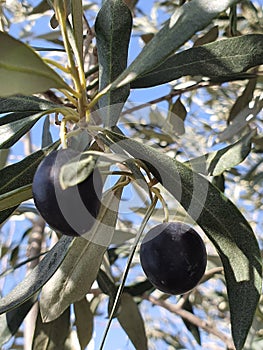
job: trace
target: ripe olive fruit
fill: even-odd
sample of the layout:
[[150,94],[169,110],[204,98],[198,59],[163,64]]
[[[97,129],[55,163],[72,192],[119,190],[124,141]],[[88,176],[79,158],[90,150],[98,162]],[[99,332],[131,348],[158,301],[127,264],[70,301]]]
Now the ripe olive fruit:
[[197,232],[193,228],[183,223],[175,222],[163,223],[154,227],[147,233],[142,242],[140,249],[140,259],[143,270],[150,281],[156,288],[166,293],[173,294],[183,294],[193,289],[198,283],[205,272],[207,261],[207,255],[205,246],[203,241]]
[[51,228],[63,234],[71,236],[79,236],[90,230],[94,223],[100,208],[103,183],[99,171],[95,168],[93,172],[82,182],[76,185],[62,189],[59,179],[61,167],[71,159],[79,156],[80,153],[72,149],[65,149],[51,152],[39,165],[34,176],[32,187],[33,197],[36,206],[41,215]]

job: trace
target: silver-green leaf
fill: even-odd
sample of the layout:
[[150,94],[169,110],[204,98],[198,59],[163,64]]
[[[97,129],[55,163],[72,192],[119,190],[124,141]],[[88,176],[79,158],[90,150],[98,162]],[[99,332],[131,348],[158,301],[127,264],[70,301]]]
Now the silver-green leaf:
[[42,317],[45,322],[49,322],[59,317],[64,310],[71,304],[82,299],[88,292],[97,275],[99,269],[105,252],[112,239],[114,233],[118,212],[118,207],[122,189],[118,189],[115,191],[110,191],[106,192],[102,200],[102,204],[97,220],[91,230],[81,237],[75,240],[68,254],[61,267],[47,283],[42,290],[40,301],[40,308]]
[[17,40],[4,32],[0,32],[0,45],[1,49],[0,64],[0,80],[5,83],[0,85],[0,96],[9,96],[19,94],[29,95],[35,93],[46,91],[50,88],[67,89],[67,85],[54,70],[49,67],[29,46]]
[[[99,66],[99,89],[101,90],[119,76],[125,69],[127,64],[128,48],[132,24],[132,18],[130,10],[122,0],[105,0],[103,5],[97,16],[95,26]],[[99,105],[104,124],[107,128],[116,125],[123,106],[129,94],[129,86],[127,85],[115,91],[110,91],[99,100]]]
[[236,37],[218,41],[189,49],[174,55],[169,58],[155,69],[132,82],[132,88],[144,88],[166,83],[186,75],[207,77],[214,81],[222,82],[242,78],[242,73],[248,70],[249,68],[254,67],[263,63],[263,34],[250,34],[245,36]]

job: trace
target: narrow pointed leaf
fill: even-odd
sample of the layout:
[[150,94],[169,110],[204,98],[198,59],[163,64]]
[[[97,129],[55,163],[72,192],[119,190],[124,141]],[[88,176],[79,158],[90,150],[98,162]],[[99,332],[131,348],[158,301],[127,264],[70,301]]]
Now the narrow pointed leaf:
[[144,48],[138,56],[132,63],[114,82],[111,87],[113,89],[120,87],[151,71],[166,59],[176,50],[194,35],[198,31],[204,28],[216,17],[230,6],[236,3],[238,0],[224,0],[220,1],[214,0],[192,0],[192,1],[184,3],[184,5],[176,9],[171,18],[167,21],[163,27]]
[[40,301],[40,308],[42,317],[45,322],[49,322],[55,319],[71,304],[81,299],[87,294],[96,278],[99,269],[105,252],[112,239],[118,214],[119,199],[123,190],[119,189],[115,192],[109,191],[105,193],[100,212],[96,222],[91,230],[80,237],[73,242],[72,248],[60,268],[44,287],[42,290]]
[[6,33],[0,31],[0,44],[1,48],[0,67],[0,80],[5,83],[0,85],[0,96],[8,96],[18,94],[30,95],[34,93],[46,91],[50,88],[62,88],[67,89],[67,85],[54,70],[53,70],[27,45],[15,39]]
[[86,348],[92,338],[93,332],[93,322],[94,316],[90,308],[90,304],[86,298],[83,298],[83,299],[74,303],[75,323],[78,337],[81,348],[83,350]]
[[[113,81],[125,70],[127,64],[128,48],[132,24],[132,18],[130,10],[122,0],[105,0],[103,5],[97,16],[95,26],[99,66],[99,89],[101,90]],[[103,108],[102,115],[105,127],[113,127],[117,122],[124,103],[129,95],[129,86],[127,85],[115,91],[109,92],[99,100],[99,107]]]
[[232,333],[236,349],[240,350],[243,346],[254,316],[261,292],[262,261],[258,243],[249,224],[234,204],[206,179],[183,164],[173,159],[153,148],[110,131],[106,131],[99,136],[104,141],[124,149],[134,157],[150,162],[158,171],[158,179],[163,185],[181,204],[188,213],[200,226],[215,246],[221,258],[224,268],[228,294],[231,316]]
[[27,300],[31,298],[34,294],[40,290],[43,286],[52,276],[58,268],[64,259],[71,245],[72,241],[72,237],[64,236],[59,241],[51,250],[40,262],[25,279],[21,282],[8,294],[0,300],[0,314],[7,312],[17,307],[22,304]]
[[[183,321],[185,324],[187,328],[192,334],[195,339],[200,346],[201,344],[201,339],[200,332],[198,326],[195,325],[188,321],[189,320],[183,319]],[[183,305],[183,309],[193,314],[195,314],[194,311],[192,304],[189,299],[190,298],[187,298]]]
[[73,25],[73,34],[75,39],[76,47],[78,51],[78,54],[83,63],[83,7],[82,0],[75,0],[71,2],[72,19]]
[[[40,150],[23,159],[22,161],[12,164],[0,170],[0,195],[4,195],[9,192],[15,191],[21,188],[27,189],[27,186],[31,185],[37,167],[44,157],[53,150],[57,148],[60,142],[56,142],[48,147],[42,150]],[[0,207],[2,201],[0,198]],[[3,201],[6,199],[3,197]]]
[[34,114],[26,112],[20,113],[12,113],[4,117],[0,118],[0,135],[1,139],[0,144],[0,149],[5,149],[9,148],[13,145],[24,135],[28,132],[41,117],[43,113]]
[[217,24],[216,26],[212,27],[209,31],[200,37],[194,42],[194,46],[199,46],[213,42],[217,39],[219,34],[219,29]]
[[35,112],[39,112],[47,110],[53,107],[58,107],[59,105],[53,103],[43,99],[34,96],[30,96],[16,95],[17,96],[13,96],[4,98],[0,98],[0,113],[13,112],[27,112],[31,113]]
[[132,342],[136,350],[147,350],[148,348],[147,343],[147,339],[145,331],[144,321],[143,320],[137,304],[136,304],[131,295],[127,293],[123,293],[121,297],[121,303],[120,312],[117,317],[120,324],[127,334],[129,338]]
[[246,35],[222,40],[185,50],[169,58],[155,69],[134,81],[131,85],[134,88],[141,88],[154,86],[172,81],[186,75],[195,76],[203,76],[215,81],[234,80],[238,77],[240,73],[247,71],[249,68],[254,67],[263,63],[263,34],[250,34]]
[[33,338],[32,350],[61,350],[66,348],[65,344],[68,337],[70,333],[70,310],[68,307],[60,317],[53,321],[48,323],[43,323],[42,321],[40,311],[37,317],[36,326]]
[[218,176],[222,174],[226,170],[232,168],[240,163],[247,157],[250,152],[251,148],[251,138],[256,135],[254,130],[241,138],[240,140],[233,144],[223,148],[217,151],[211,152],[199,157],[189,160],[184,164],[191,166],[194,171],[200,173],[207,175]]
[[4,194],[0,195],[0,211],[1,211],[12,208],[19,205],[21,203],[32,198],[32,186],[33,185],[29,184],[24,186],[8,192]]
[[50,120],[48,114],[45,118],[43,126],[42,137],[41,147],[43,148],[48,146],[49,145],[53,143],[53,140],[52,135],[50,131]]
[[[246,86],[241,95],[236,100],[230,111],[228,119],[228,123],[232,122],[239,113],[245,108],[249,105],[250,101],[252,101],[254,93],[257,83],[257,79],[252,79],[250,80],[249,80]],[[262,45],[262,55],[263,57],[263,43]],[[263,40],[263,34],[262,36],[262,42]],[[262,57],[262,62],[263,62],[263,58]]]
[[21,138],[24,134],[30,130],[37,121],[41,118],[45,111],[46,111],[59,106],[39,98],[31,96],[32,97],[20,96],[13,96],[15,97],[4,98],[0,98],[0,113],[5,113],[12,112],[7,115],[0,117],[0,149],[4,149],[9,148]]

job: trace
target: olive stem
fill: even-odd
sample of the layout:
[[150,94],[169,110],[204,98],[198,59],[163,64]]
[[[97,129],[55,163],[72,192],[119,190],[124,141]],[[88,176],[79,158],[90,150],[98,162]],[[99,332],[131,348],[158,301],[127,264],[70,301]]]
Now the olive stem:
[[65,118],[63,118],[61,122],[60,129],[60,137],[63,150],[64,149],[68,148],[67,147],[66,136],[66,124],[67,122]]
[[151,187],[151,191],[157,196],[161,203],[164,211],[164,217],[163,222],[168,222],[169,220],[169,210],[167,204],[164,199],[162,195],[161,194],[159,189],[155,187]]
[[125,267],[121,278],[121,282],[118,288],[112,309],[110,313],[108,322],[106,328],[104,332],[102,341],[99,350],[103,350],[103,349],[109,329],[110,328],[113,317],[116,312],[117,307],[119,304],[120,298],[124,288],[125,282],[127,278],[128,274],[134,255],[142,234],[154,210],[158,200],[157,196],[154,196],[154,197],[150,206],[147,211],[139,229],[131,248],[131,250]]
[[45,62],[54,66],[60,70],[61,70],[66,73],[69,74],[70,72],[69,67],[66,67],[59,63],[49,58],[44,58],[44,60]]

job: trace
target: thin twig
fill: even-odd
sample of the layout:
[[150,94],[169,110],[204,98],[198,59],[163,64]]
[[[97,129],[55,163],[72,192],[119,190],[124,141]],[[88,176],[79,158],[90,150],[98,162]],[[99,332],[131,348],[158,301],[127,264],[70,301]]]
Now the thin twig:
[[203,81],[198,83],[197,83],[188,87],[178,90],[174,90],[170,93],[155,99],[151,100],[147,102],[133,107],[129,109],[124,110],[121,115],[124,115],[132,113],[135,111],[142,109],[149,106],[150,105],[156,104],[165,101],[169,101],[174,97],[182,94],[183,93],[199,89],[200,88],[211,86],[219,85],[219,83],[215,83]]
[[201,319],[195,315],[190,312],[185,310],[179,305],[175,305],[161,299],[157,299],[151,295],[144,294],[143,299],[150,301],[152,304],[160,306],[169,311],[173,313],[178,315],[192,324],[202,329],[207,332],[207,333],[212,334],[217,337],[224,342],[229,350],[235,350],[235,347],[232,340],[213,326],[212,324],[207,321]]

